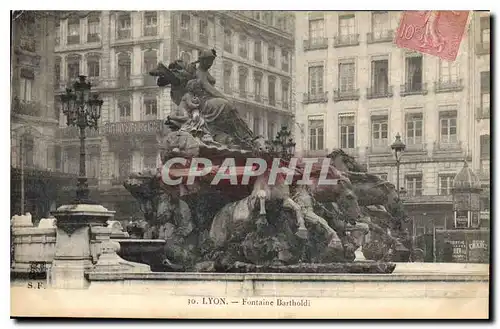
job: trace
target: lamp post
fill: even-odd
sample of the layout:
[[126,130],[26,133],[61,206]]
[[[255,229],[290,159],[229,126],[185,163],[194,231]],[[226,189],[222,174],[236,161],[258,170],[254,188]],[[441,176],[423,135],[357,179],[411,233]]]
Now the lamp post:
[[289,160],[295,153],[295,148],[296,144],[291,137],[291,133],[286,126],[282,126],[281,130],[277,133],[276,138],[269,142],[268,143],[269,151],[280,156],[282,159]]
[[397,177],[396,187],[399,195],[400,193],[400,163],[402,155],[406,147],[406,145],[401,141],[401,137],[399,133],[397,133],[395,141],[391,146],[391,148],[394,152],[395,157],[396,161]]
[[73,88],[67,88],[65,94],[60,97],[63,105],[63,112],[67,119],[67,126],[75,126],[79,128],[80,136],[80,164],[78,181],[76,193],[76,198],[75,202],[79,204],[92,204],[93,202],[89,200],[89,191],[86,173],[85,130],[87,127],[97,129],[103,103],[98,94],[91,94],[91,83],[86,81],[86,77],[81,75],[77,81],[73,83]]

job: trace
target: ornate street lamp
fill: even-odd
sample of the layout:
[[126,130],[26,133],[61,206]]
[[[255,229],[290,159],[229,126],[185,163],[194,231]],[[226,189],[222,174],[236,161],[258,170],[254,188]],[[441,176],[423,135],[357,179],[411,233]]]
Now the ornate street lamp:
[[402,155],[406,147],[406,145],[401,141],[401,137],[399,133],[397,133],[395,142],[391,145],[391,148],[394,152],[395,157],[396,161],[397,177],[396,187],[399,195],[400,191],[400,163]]
[[281,130],[280,130],[276,136],[276,138],[268,142],[267,143],[269,152],[277,155],[282,158],[286,160],[290,160],[290,159],[295,153],[295,148],[296,144],[291,137],[291,133],[286,126],[282,126]]
[[65,94],[60,97],[63,105],[63,112],[67,119],[67,125],[79,127],[80,134],[80,164],[78,181],[76,193],[76,203],[85,204],[92,204],[93,202],[89,200],[89,191],[86,174],[85,131],[86,127],[97,129],[103,103],[98,94],[91,94],[91,83],[86,81],[86,77],[81,75],[78,80],[73,84],[73,88],[67,88]]

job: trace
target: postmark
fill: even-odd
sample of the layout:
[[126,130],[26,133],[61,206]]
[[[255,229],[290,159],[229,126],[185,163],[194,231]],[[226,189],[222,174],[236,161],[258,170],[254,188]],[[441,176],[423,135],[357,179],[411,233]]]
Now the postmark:
[[464,36],[469,16],[469,11],[405,11],[402,16],[399,26],[396,32],[395,43],[398,47],[405,48],[436,56],[447,61],[454,61],[457,56],[463,36]]

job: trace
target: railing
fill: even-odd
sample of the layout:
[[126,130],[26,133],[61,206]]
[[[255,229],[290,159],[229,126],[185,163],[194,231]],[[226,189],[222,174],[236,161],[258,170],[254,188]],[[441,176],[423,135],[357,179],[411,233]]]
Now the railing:
[[441,139],[440,141],[436,142],[435,149],[436,151],[447,152],[445,151],[454,152],[461,152],[462,150],[462,142],[458,141],[458,139],[456,135],[452,135],[453,137],[449,136],[451,137],[446,138],[442,136],[440,137]]
[[269,65],[274,67],[276,65],[276,61],[275,58],[269,57],[268,58],[268,63]]
[[335,36],[334,39],[334,47],[356,46],[359,45],[359,34],[351,34],[347,35],[343,35]]
[[283,63],[282,61],[282,70],[286,72],[289,72],[289,64],[287,63]]
[[100,35],[97,33],[89,34],[91,33],[87,34],[87,43],[98,42],[100,41]]
[[274,106],[276,105],[276,101],[274,97],[272,98],[270,97],[268,101],[268,103],[270,106]]
[[39,117],[43,114],[42,111],[42,105],[38,102],[31,102],[19,100],[15,98],[12,103],[12,112],[16,113],[17,114],[26,115],[35,117]]
[[385,31],[375,32],[371,32],[367,33],[367,43],[369,44],[387,42],[392,42],[394,38],[394,31],[392,30],[383,30]]
[[462,91],[464,87],[462,79],[456,79],[452,81],[435,81],[434,84],[434,89],[436,93],[449,92],[458,91]]
[[328,48],[328,39],[323,37],[324,38],[314,38],[306,40],[305,39],[303,43],[304,51],[307,51],[319,49],[324,49]]
[[490,54],[490,43],[488,42],[486,43],[480,43],[476,44],[476,54],[479,55],[485,55]]
[[393,96],[393,86],[385,85],[386,86],[378,87],[371,87],[367,88],[367,99],[386,98],[394,97]]
[[111,180],[111,185],[114,186],[122,186],[124,182],[128,179],[128,176],[121,176],[119,177],[113,177]]
[[247,58],[248,58],[248,50],[241,48],[239,48],[239,53],[238,53],[240,57]]
[[117,80],[117,88],[126,88],[130,87],[130,77],[119,77]]
[[405,83],[400,86],[401,88],[400,94],[403,98],[403,96],[414,95],[425,95],[428,93],[427,88],[427,83]]
[[304,104],[319,103],[327,103],[328,101],[328,92],[324,92],[320,93],[316,93],[314,94],[308,93],[304,93],[303,96],[303,102]]
[[131,29],[121,29],[117,31],[117,39],[120,40],[126,39],[130,39],[131,37],[132,32]]
[[19,47],[23,50],[25,50],[31,52],[36,52],[36,40],[33,38],[21,38],[20,41]]
[[254,97],[254,99],[255,101],[260,103],[261,102],[262,102],[261,96],[256,94]]
[[[71,126],[69,127],[60,128],[57,132],[57,137],[60,139],[75,139],[79,138],[79,128],[77,127]],[[85,128],[85,136],[89,138],[93,138],[98,137],[100,133],[98,129],[89,128]]]
[[149,135],[158,133],[163,130],[163,120],[150,120],[148,121],[134,121],[122,122],[106,123],[102,128],[102,134],[109,136],[122,136],[132,134],[145,134]]
[[199,42],[204,44],[208,44],[208,35],[204,34],[199,34]]
[[254,53],[254,60],[260,63],[262,62],[262,53]]
[[336,89],[334,91],[334,102],[345,101],[355,100],[359,100],[359,89],[344,90]]
[[247,94],[245,90],[239,90],[239,97],[242,98],[247,98]]
[[181,29],[180,36],[182,39],[191,40],[192,38],[191,39],[191,34],[189,30],[187,29]]
[[80,35],[76,35],[72,36],[68,36],[67,39],[67,44],[70,45],[79,44],[80,42]]
[[289,109],[289,103],[285,102],[282,103],[282,108],[285,109]]
[[156,86],[157,84],[157,78],[148,74],[149,73],[144,73],[143,76],[143,85],[146,86]]
[[157,34],[157,26],[145,26],[144,29],[144,36],[156,36]]
[[477,108],[477,119],[486,119],[490,118],[490,107],[483,107],[481,106]]
[[371,154],[389,154],[391,153],[391,149],[389,145],[388,139],[383,138],[385,139],[372,140],[372,144],[369,150]]

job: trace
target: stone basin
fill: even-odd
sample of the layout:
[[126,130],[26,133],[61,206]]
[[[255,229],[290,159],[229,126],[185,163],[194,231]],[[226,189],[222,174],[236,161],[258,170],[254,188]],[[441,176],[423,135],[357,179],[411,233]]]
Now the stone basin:
[[135,262],[142,263],[150,265],[152,271],[162,271],[163,250],[166,243],[166,241],[161,239],[142,239],[124,238],[122,239],[112,239],[120,244],[120,250],[118,251],[118,255],[125,260]]

